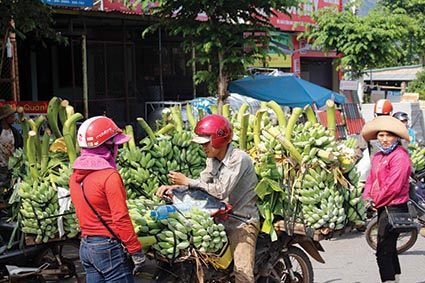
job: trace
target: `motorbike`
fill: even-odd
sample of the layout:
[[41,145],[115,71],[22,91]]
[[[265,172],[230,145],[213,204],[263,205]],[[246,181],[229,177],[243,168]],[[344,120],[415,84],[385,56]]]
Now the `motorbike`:
[[[320,253],[324,251],[319,241],[315,240],[312,235],[312,230],[307,233],[296,232],[293,222],[281,220],[280,226],[285,228],[277,230],[278,240],[271,241],[270,235],[260,232],[257,242],[254,271],[255,275],[255,282],[260,282],[269,283],[273,282],[292,283],[313,283],[313,268],[309,256],[321,263],[325,262]],[[232,256],[229,245],[225,245],[218,253],[212,254],[202,254],[193,249],[189,249],[189,253],[185,256],[172,261],[163,258],[147,251],[147,255],[154,259],[157,266],[152,276],[153,282],[160,283],[168,283],[174,282],[178,283],[203,282],[207,283],[234,282],[234,278],[232,278],[233,264]],[[223,207],[222,202],[215,206],[214,201],[209,195],[199,196],[203,192],[197,191],[198,203],[205,203],[204,208],[210,212],[213,207]],[[212,214],[214,217],[226,215],[230,217],[241,217],[232,213],[228,208]],[[140,237],[141,244],[146,249],[153,244],[152,237]],[[191,194],[189,189],[186,193]]]
[[21,233],[16,227],[16,223],[8,221],[6,216],[7,212],[2,211],[0,219],[0,282],[39,282],[54,281],[58,282],[70,278],[75,277],[77,283],[83,282],[84,278],[80,278],[83,268],[80,263],[79,258],[79,239],[69,239],[37,244],[27,244],[30,240],[29,238],[25,239]]
[[[424,191],[425,187],[424,182],[425,174],[425,170],[414,174],[410,178],[410,188],[408,206],[409,212],[414,218],[418,229],[400,233],[397,242],[397,251],[399,254],[408,250],[413,247],[417,240],[419,232],[425,238],[425,202]],[[365,232],[366,240],[368,244],[372,249],[376,250],[377,245],[378,223],[378,218],[377,213],[374,213],[367,226]]]

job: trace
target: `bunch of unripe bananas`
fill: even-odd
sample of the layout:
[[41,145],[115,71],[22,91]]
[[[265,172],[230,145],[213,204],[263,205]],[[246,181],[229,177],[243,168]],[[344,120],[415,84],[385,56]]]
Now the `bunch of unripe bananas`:
[[205,168],[205,153],[200,146],[191,142],[194,136],[193,131],[185,130],[180,131],[174,131],[169,134],[163,134],[156,136],[153,141],[150,137],[146,137],[140,141],[141,147],[125,147],[120,149],[117,161],[118,168],[127,189],[128,199],[136,198],[141,195],[138,188],[144,191],[148,195],[153,195],[159,186],[172,184],[167,176],[168,172],[173,171],[181,172],[188,177],[195,178],[199,177],[200,173]]
[[174,259],[182,255],[186,255],[193,250],[205,253],[214,253],[220,250],[228,240],[223,224],[216,224],[211,216],[197,207],[193,207],[187,211],[177,211],[169,213],[167,217],[159,219],[151,216],[150,212],[162,204],[160,202],[151,200],[141,197],[141,198],[127,201],[129,209],[130,216],[138,236],[143,236],[154,235],[157,241],[151,246],[158,254],[169,259]]

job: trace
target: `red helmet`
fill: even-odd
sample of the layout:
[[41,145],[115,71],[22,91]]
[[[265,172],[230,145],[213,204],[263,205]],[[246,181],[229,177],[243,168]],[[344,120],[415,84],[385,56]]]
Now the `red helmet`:
[[123,131],[109,118],[104,116],[95,116],[84,121],[79,128],[77,137],[79,146],[82,148],[95,148],[103,144],[109,140],[114,137],[113,143],[117,144],[121,144],[126,142],[129,140],[130,136],[122,134]]
[[[224,117],[220,115],[213,114],[206,116],[199,121],[195,129],[195,133],[200,136],[209,136],[212,146],[217,148],[225,146],[230,143],[232,136],[232,128],[230,122]],[[195,137],[194,142],[197,142]]]
[[389,100],[385,99],[381,99],[377,101],[374,106],[374,114],[378,116],[381,115],[390,115],[393,109],[392,103]]

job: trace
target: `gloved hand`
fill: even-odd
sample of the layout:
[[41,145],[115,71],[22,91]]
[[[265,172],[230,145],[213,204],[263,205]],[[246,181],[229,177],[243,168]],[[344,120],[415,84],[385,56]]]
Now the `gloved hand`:
[[137,252],[130,255],[134,264],[133,275],[137,275],[141,273],[145,264],[146,259],[145,256],[144,252],[141,250]]

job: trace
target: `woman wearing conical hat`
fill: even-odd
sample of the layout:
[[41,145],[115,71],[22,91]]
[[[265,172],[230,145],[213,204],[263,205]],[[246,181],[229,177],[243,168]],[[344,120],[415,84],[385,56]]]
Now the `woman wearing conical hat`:
[[411,173],[411,161],[407,151],[401,144],[401,139],[409,140],[409,135],[407,129],[404,124],[394,117],[388,116],[379,116],[366,124],[363,128],[361,133],[366,141],[377,139],[378,143],[379,152],[373,156],[370,174],[364,186],[363,199],[368,200],[378,212],[378,234],[376,255],[380,276],[382,282],[398,282],[401,270],[396,248],[397,240],[399,233],[391,230],[391,226],[388,221],[387,210],[397,212],[408,212],[407,203],[409,199],[409,177]]

